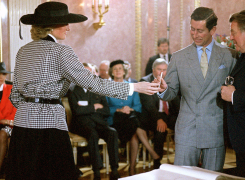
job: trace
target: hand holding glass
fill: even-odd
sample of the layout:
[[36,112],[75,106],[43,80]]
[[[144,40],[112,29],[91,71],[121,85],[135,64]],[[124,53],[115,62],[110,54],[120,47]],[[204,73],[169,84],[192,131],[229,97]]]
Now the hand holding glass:
[[231,85],[233,85],[234,81],[234,78],[230,76],[228,76],[227,78],[226,76],[225,84],[226,86]]

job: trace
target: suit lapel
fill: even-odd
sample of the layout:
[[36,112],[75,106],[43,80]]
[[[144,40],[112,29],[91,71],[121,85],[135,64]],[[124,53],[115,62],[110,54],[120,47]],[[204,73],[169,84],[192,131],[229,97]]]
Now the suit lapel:
[[196,47],[194,43],[193,43],[191,47],[190,47],[191,49],[187,52],[186,57],[186,58],[188,62],[194,77],[196,78],[200,85],[200,87],[202,86],[204,81],[204,77],[203,77],[200,65],[198,58]]
[[202,90],[201,92],[205,91],[205,90],[210,83],[214,78],[214,77],[218,71],[218,69],[221,63],[223,55],[220,51],[217,45],[214,43],[212,50],[211,55],[209,62],[207,74],[203,85]]
[[239,70],[241,70],[245,65],[245,54],[242,54],[242,55],[238,61],[237,62],[235,66],[232,71],[230,76],[234,76],[235,74],[239,72]]

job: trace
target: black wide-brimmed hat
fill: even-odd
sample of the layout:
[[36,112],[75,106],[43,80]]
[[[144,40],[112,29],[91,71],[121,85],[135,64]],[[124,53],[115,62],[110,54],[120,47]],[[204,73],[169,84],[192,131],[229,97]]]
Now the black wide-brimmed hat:
[[124,61],[120,59],[113,61],[110,63],[110,68],[111,68],[116,65],[119,64],[124,64]]
[[10,72],[6,70],[6,66],[4,62],[0,62],[0,73],[13,73],[11,72]]
[[20,20],[23,24],[32,25],[48,25],[65,24],[82,22],[88,19],[87,18],[85,15],[69,13],[67,5],[63,3],[57,2],[51,1],[53,2],[46,2],[39,5],[35,10],[34,14],[30,14],[24,15],[20,18]]

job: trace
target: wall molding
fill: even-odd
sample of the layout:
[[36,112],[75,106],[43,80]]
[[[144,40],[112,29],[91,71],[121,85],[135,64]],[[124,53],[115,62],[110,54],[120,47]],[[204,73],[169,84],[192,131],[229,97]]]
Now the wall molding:
[[[19,49],[24,45],[32,41],[30,31],[31,27],[32,26],[28,25],[21,24],[21,31],[23,38],[23,40],[20,39],[19,34],[19,20],[22,15],[29,14],[33,14],[35,9],[41,2],[41,0],[27,0],[23,1],[17,0],[9,0],[9,8],[8,12],[9,22],[9,29],[10,33],[9,34],[10,52],[10,56],[9,58],[11,71],[14,71],[15,61],[16,55]],[[10,78],[13,79],[13,77]]]
[[193,0],[195,1],[194,4],[195,9],[201,6],[201,4],[200,0]]
[[183,0],[181,0],[180,3],[180,49],[184,48],[183,47],[183,28],[184,24],[183,26],[184,21],[183,16]]
[[142,50],[142,27],[141,10],[141,6],[142,0],[135,0],[135,60],[136,74],[136,78],[138,81],[141,77],[141,70]]
[[158,52],[157,44],[158,38],[158,0],[154,0],[154,42],[155,42],[154,44],[155,54],[159,53]]

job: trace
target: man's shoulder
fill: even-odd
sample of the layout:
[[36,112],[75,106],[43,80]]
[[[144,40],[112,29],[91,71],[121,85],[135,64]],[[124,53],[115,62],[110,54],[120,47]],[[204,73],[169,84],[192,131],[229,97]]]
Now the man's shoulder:
[[191,44],[173,53],[172,55],[181,54],[193,51],[194,50],[196,50],[196,48],[195,44]]
[[134,83],[135,83],[139,82],[135,79],[131,78],[131,81],[129,82]]
[[148,75],[141,78],[140,81],[152,82],[151,81],[152,77],[152,73]]
[[236,58],[236,60],[239,56],[239,52],[226,46],[224,46],[219,43],[215,41],[213,48],[213,50],[217,53],[224,53],[228,55],[229,54],[234,58]]
[[155,55],[150,57],[149,59],[151,60],[155,60],[160,57],[159,54],[157,54]]

